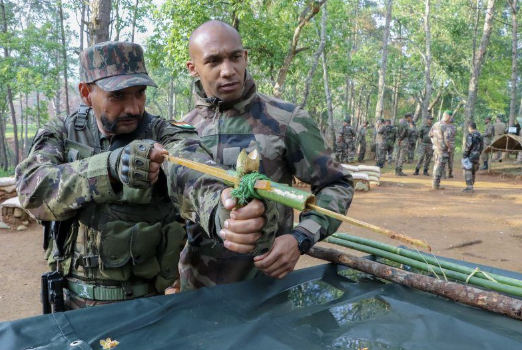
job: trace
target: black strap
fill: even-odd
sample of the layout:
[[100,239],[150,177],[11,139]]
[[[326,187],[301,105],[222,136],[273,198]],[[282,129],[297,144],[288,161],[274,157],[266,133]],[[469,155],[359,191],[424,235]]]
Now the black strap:
[[87,125],[87,117],[91,108],[90,106],[85,105],[81,104],[77,113],[77,116],[75,121],[74,126],[76,130],[83,130]]

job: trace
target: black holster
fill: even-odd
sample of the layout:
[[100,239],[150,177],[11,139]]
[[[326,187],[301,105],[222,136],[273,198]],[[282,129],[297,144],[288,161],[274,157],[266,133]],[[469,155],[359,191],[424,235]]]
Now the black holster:
[[48,272],[43,274],[41,278],[41,299],[43,307],[43,314],[47,314],[52,313],[65,311],[64,295],[63,291],[64,283],[64,279],[57,270],[53,272]]

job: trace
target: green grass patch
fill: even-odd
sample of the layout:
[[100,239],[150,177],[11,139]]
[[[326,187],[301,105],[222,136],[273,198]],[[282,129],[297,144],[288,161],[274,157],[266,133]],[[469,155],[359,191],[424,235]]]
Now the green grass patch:
[[14,175],[15,169],[14,167],[9,167],[6,171],[2,169],[0,169],[0,178],[3,177],[9,177]]
[[[38,128],[36,124],[29,124],[28,127],[28,137],[30,140],[35,137],[34,136],[38,130]],[[14,138],[14,134],[13,127],[12,125],[7,125],[6,128],[6,138]],[[18,134],[20,137],[20,126],[18,126]],[[25,128],[24,130],[24,137],[25,135]]]

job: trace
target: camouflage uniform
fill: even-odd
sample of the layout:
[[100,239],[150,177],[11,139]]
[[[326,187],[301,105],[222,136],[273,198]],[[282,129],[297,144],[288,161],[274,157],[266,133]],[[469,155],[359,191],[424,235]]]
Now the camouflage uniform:
[[429,134],[431,138],[435,157],[433,175],[433,180],[432,187],[436,189],[440,188],[440,182],[442,175],[449,158],[449,146],[448,148],[449,141],[447,128],[447,124],[443,121],[435,123],[431,129]]
[[414,157],[416,146],[416,145],[418,134],[417,127],[416,129],[415,125],[411,125],[408,130],[408,144],[409,142],[408,151],[408,160],[409,164],[414,162]]
[[367,127],[361,126],[358,132],[357,141],[358,141],[359,151],[358,158],[358,162],[363,162],[364,160],[365,155],[366,151],[366,128]]
[[416,166],[416,172],[417,174],[424,162],[424,175],[427,175],[430,163],[433,156],[433,147],[431,139],[429,135],[430,131],[432,127],[431,125],[424,125],[419,132],[419,138],[420,142],[419,147],[419,159]]
[[384,166],[386,158],[386,147],[387,133],[389,129],[384,125],[382,125],[376,129],[376,165],[382,168]]
[[483,142],[481,134],[476,130],[466,136],[466,142],[462,157],[467,158],[471,161],[472,165],[472,169],[464,169],[464,175],[468,191],[472,191],[475,180],[475,175],[477,170],[479,166],[480,156],[483,149]]
[[[448,123],[447,126],[449,142],[451,147],[448,153],[449,153],[448,164],[448,176],[449,178],[453,178],[453,169],[454,155],[456,144],[456,137],[457,129],[456,125],[452,123]],[[445,174],[445,170],[443,170],[443,174]]]
[[347,163],[351,163],[354,161],[355,153],[355,141],[356,133],[353,127],[349,125],[343,126],[339,129],[339,135],[338,139],[341,146],[341,162]]
[[[495,136],[494,126],[490,121],[490,123],[486,125],[486,128],[484,134],[482,135],[483,139],[483,150],[485,150],[491,143],[494,136]],[[483,153],[481,157],[481,158],[484,163],[486,170],[488,166],[488,155],[487,153]]]
[[[132,188],[120,183],[111,183],[108,166],[111,155],[135,140],[153,140],[159,142],[172,154],[200,162],[214,164],[209,153],[202,146],[194,129],[189,126],[172,125],[163,119],[144,112],[134,132],[107,137],[101,134],[93,110],[83,105],[80,110],[65,119],[54,118],[36,134],[29,156],[16,167],[17,190],[22,206],[40,221],[57,221],[67,235],[62,256],[58,259],[56,244],[50,246],[46,254],[49,265],[66,277],[66,287],[70,295],[69,308],[77,308],[162,293],[178,276],[177,264],[185,235],[183,227],[177,222],[181,217],[198,222],[205,232],[210,232],[214,240],[219,241],[214,226],[221,193],[226,185],[209,176],[203,176],[195,171],[168,163],[163,163],[163,171],[154,186],[144,189]],[[135,44],[107,42],[91,47],[82,53],[82,81],[96,84],[111,91],[139,85],[153,85],[144,68],[141,47]]]
[[407,121],[403,121],[398,125],[397,136],[397,151],[396,158],[395,171],[396,175],[400,175],[402,172],[403,163],[404,163],[407,155],[409,143],[409,139],[408,137],[409,133],[408,131],[409,127]]
[[393,154],[396,138],[396,130],[394,126],[390,125],[386,126],[386,137],[385,150],[385,154],[387,154],[388,162],[392,164],[393,158]]
[[[266,175],[274,181],[290,185],[294,176],[310,185],[319,205],[336,212],[345,213],[350,204],[353,194],[353,183],[351,177],[338,162],[333,160],[321,134],[312,118],[304,111],[296,106],[278,99],[256,92],[255,83],[247,72],[242,98],[232,102],[218,102],[213,98],[206,98],[199,81],[196,83],[195,108],[183,120],[196,128],[204,145],[210,149],[216,162],[228,169],[234,167],[239,153],[243,148],[248,151],[259,150],[261,157],[260,172]],[[194,289],[202,287],[235,282],[251,278],[260,273],[253,263],[252,256],[233,253],[216,244],[204,234],[198,225],[187,224],[188,241],[182,253],[180,264],[181,284],[182,290]],[[301,213],[299,226],[309,232],[313,243],[323,239],[334,232],[339,226],[340,222],[312,211]],[[291,233],[294,221],[293,209],[281,205],[278,235]]]

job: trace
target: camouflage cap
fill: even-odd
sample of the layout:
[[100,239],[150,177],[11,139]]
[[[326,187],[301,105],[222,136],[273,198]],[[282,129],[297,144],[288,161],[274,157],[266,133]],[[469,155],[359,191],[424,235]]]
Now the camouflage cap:
[[140,45],[128,42],[117,42],[109,41],[96,44],[81,52],[80,56],[81,66],[81,74],[80,78],[82,82],[89,83],[95,82],[99,87],[105,91],[114,91],[124,89],[133,86],[139,86],[143,85],[157,87],[153,80],[149,77],[145,67],[143,51]]

